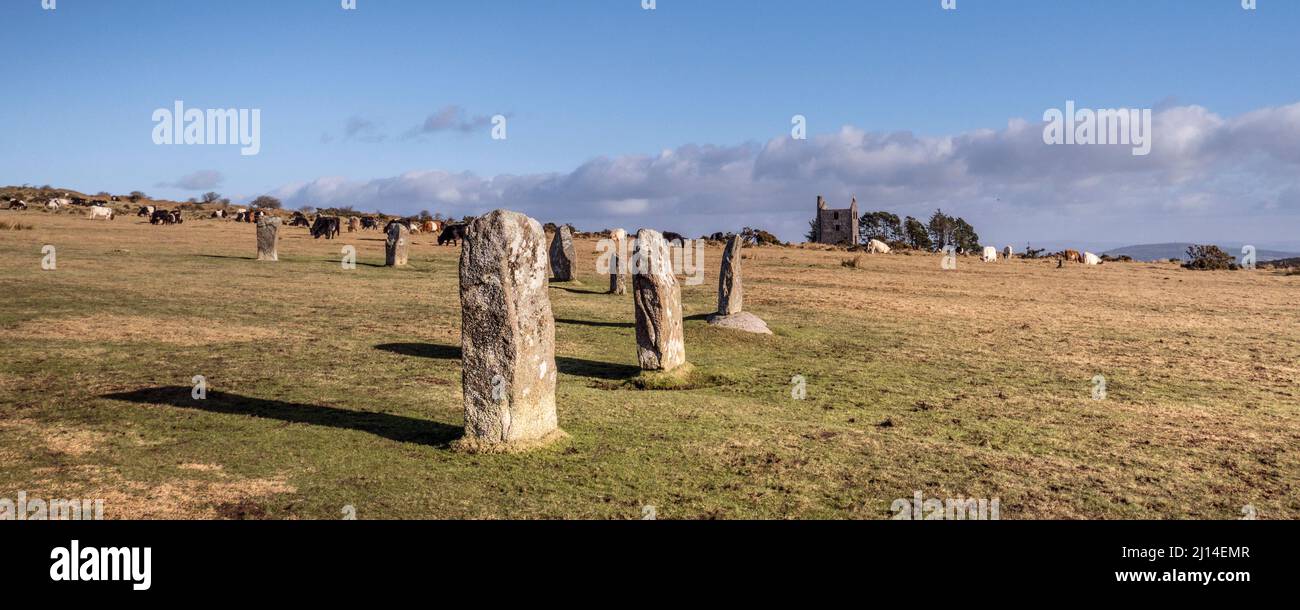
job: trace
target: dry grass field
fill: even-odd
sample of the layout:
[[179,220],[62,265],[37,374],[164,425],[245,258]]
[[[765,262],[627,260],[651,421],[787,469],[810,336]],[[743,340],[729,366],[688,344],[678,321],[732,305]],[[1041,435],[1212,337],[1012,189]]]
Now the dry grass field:
[[[1264,519],[1300,519],[1300,279],[1271,272],[1190,272],[1169,264],[1109,264],[1096,268],[1023,260],[986,264],[964,257],[955,271],[941,270],[938,255],[873,256],[800,248],[756,248],[745,251],[746,309],[764,318],[777,334],[766,338],[708,327],[702,317],[714,309],[719,248],[708,250],[706,284],[685,288],[687,356],[709,383],[679,391],[642,391],[625,382],[637,374],[631,297],[609,297],[595,271],[595,242],[579,242],[581,285],[549,287],[557,323],[558,417],[571,439],[542,451],[513,455],[470,455],[448,447],[461,431],[457,247],[436,247],[431,236],[416,236],[409,268],[383,269],[383,240],[375,231],[313,242],[305,229],[285,227],[279,263],[257,263],[253,225],[195,219],[179,227],[153,227],[132,216],[99,223],[69,214],[4,211],[0,219],[33,227],[0,234],[0,497],[103,498],[107,518],[340,518],[349,504],[360,518],[642,518],[642,506],[653,505],[659,518],[890,518],[893,499],[913,496],[998,498],[1003,519],[1236,519],[1248,504]],[[43,244],[57,246],[57,270],[41,270]],[[344,243],[360,252],[355,271],[338,264]],[[207,400],[190,399],[191,378],[207,377]],[[807,378],[806,400],[792,399],[791,378]],[[1106,377],[1106,399],[1093,400],[1095,375]],[[840,263],[862,255],[858,269]]]

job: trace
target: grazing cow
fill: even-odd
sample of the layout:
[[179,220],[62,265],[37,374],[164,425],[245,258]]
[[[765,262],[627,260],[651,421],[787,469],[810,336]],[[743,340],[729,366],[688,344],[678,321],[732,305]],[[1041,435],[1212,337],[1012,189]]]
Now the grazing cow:
[[166,210],[155,210],[150,218],[150,223],[154,225],[172,224],[174,220],[170,211]]
[[1101,259],[1096,255],[1090,252],[1084,252],[1082,256],[1082,262],[1086,265],[1093,266],[1101,264]]
[[151,206],[144,206],[140,207],[137,213],[137,217],[152,217],[152,216],[156,210],[155,206],[149,205]]
[[[685,244],[683,236],[677,233],[664,231],[662,234],[666,242],[670,245],[674,245],[680,247]],[[672,242],[678,242],[675,244]]]
[[868,253],[876,253],[887,254],[891,252],[891,248],[884,242],[876,239],[869,240],[868,249]]
[[111,196],[110,199],[113,202],[118,202],[120,201],[119,197],[115,196]]
[[435,221],[427,220],[422,223],[421,228],[421,232],[424,233],[433,234],[438,232],[438,223]]
[[71,201],[72,205],[81,206],[85,206],[89,204],[88,200],[78,197],[73,197]]
[[224,219],[226,216],[226,212],[223,208],[212,212],[211,217],[213,219]]
[[11,198],[9,201],[8,209],[15,210],[26,210],[28,206],[24,201],[15,198]]
[[89,218],[93,220],[101,219],[106,220],[112,220],[116,217],[114,211],[110,208],[102,206],[91,206]]
[[46,205],[47,209],[56,210],[62,207],[66,206],[71,205],[71,200],[64,198],[54,198],[47,201]]
[[361,219],[361,226],[363,230],[378,229],[379,227],[379,222],[376,218],[372,217],[365,217]]
[[1009,245],[1004,248],[1003,253],[1003,257],[1008,260],[1012,259],[1014,255],[1014,250],[1012,246]]
[[292,226],[311,227],[311,223],[305,216],[300,214],[296,214],[291,220],[288,225]]
[[447,224],[443,229],[437,240],[439,246],[445,245],[449,243],[457,246],[465,237],[466,224]]
[[315,240],[323,237],[327,239],[333,239],[341,234],[339,217],[327,217],[318,215],[310,230],[312,236]]
[[982,262],[997,262],[998,256],[997,250],[995,247],[987,246],[983,248]]
[[178,209],[170,212],[170,219],[172,224],[183,224],[183,218],[181,213]]
[[348,225],[347,232],[352,233],[358,232],[360,229],[360,219],[354,216],[348,218]]
[[1082,262],[1082,257],[1078,251],[1068,249],[1061,252],[1060,258],[1067,262],[1071,262],[1078,263]]

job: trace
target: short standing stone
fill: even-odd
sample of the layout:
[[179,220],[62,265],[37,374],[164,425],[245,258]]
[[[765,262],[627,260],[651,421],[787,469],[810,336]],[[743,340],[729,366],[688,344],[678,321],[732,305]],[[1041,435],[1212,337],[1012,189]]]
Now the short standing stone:
[[469,223],[460,260],[460,291],[462,310],[462,379],[465,414],[465,436],[458,445],[473,450],[509,450],[539,444],[563,435],[557,424],[555,393],[557,373],[554,352],[555,326],[548,294],[546,236],[539,222],[519,213],[498,209]]
[[359,217],[349,217],[348,222],[348,232],[350,233],[359,232],[361,224]]
[[570,228],[566,225],[557,229],[550,246],[549,253],[550,268],[554,280],[564,282],[573,281],[573,264],[576,256]]
[[409,241],[409,230],[404,224],[395,222],[389,224],[387,228],[386,251],[385,266],[403,266],[407,264],[408,257],[407,252]]
[[609,271],[610,277],[609,294],[620,295],[626,295],[625,270],[626,261],[622,258],[626,253],[627,232],[621,228],[611,230],[611,241],[613,241],[614,253],[611,258]]
[[680,288],[673,274],[668,243],[658,231],[643,228],[638,232],[631,263],[632,270],[639,363],[642,369],[670,371],[686,362],[684,347]]
[[281,218],[269,215],[258,219],[256,227],[258,256],[257,261],[278,261],[278,233],[281,223]]

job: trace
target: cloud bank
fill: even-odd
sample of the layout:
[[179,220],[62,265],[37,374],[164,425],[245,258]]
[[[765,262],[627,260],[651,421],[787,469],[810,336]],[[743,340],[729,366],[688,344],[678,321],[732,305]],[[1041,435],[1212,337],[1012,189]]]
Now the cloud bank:
[[[1300,212],[1300,103],[1225,118],[1196,105],[1161,108],[1155,111],[1150,155],[1132,156],[1132,147],[1046,145],[1041,120],[1013,119],[1001,130],[978,130],[949,136],[921,137],[909,132],[869,132],[851,126],[801,141],[783,135],[765,142],[727,146],[688,145],[654,154],[595,158],[566,173],[484,176],[440,170],[420,171],[359,181],[330,176],[283,186],[271,193],[291,205],[346,205],[395,213],[413,213],[425,209],[459,217],[502,207],[522,211],[543,221],[570,222],[583,229],[654,227],[695,235],[750,226],[768,229],[788,240],[802,240],[817,195],[825,195],[833,207],[845,207],[855,194],[863,211],[883,209],[924,218],[937,207],[969,219],[989,242],[1022,244],[1026,239],[1070,237],[1095,242],[1121,242],[1234,237],[1262,242],[1295,239],[1276,224],[1279,216],[1295,221]],[[453,112],[427,119],[426,130],[460,129],[464,117]]]

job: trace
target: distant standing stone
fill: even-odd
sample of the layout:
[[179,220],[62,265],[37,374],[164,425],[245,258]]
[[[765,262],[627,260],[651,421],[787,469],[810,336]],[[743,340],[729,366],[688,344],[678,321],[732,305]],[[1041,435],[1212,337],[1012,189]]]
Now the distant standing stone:
[[611,239],[614,243],[614,253],[611,258],[609,294],[618,295],[626,295],[625,270],[620,268],[627,263],[620,257],[620,253],[625,253],[626,247],[627,233],[623,228],[611,230]]
[[550,246],[549,253],[550,268],[554,280],[564,282],[573,280],[572,265],[576,258],[571,229],[566,225],[557,229]]
[[267,215],[257,220],[256,229],[258,254],[257,261],[278,261],[278,232],[281,225],[281,218]]
[[642,369],[670,371],[686,362],[684,347],[680,288],[673,274],[668,243],[659,231],[640,229],[632,256],[633,283],[639,363]]
[[385,266],[405,266],[408,260],[407,250],[409,242],[409,230],[404,224],[393,222],[387,228],[386,251]]
[[462,378],[466,436],[457,443],[469,450],[506,451],[531,447],[564,435],[558,428],[555,399],[557,371],[554,353],[555,326],[548,294],[546,238],[540,223],[518,212],[496,210],[469,223],[460,260],[460,291],[462,310]]
[[741,278],[742,239],[738,234],[729,239],[724,249],[719,277],[718,300],[718,312],[707,317],[707,323],[714,326],[761,334],[773,334],[764,321],[756,316],[743,311],[743,286]]
[[351,233],[358,232],[360,229],[360,219],[357,217],[349,217],[348,222],[348,232]]

